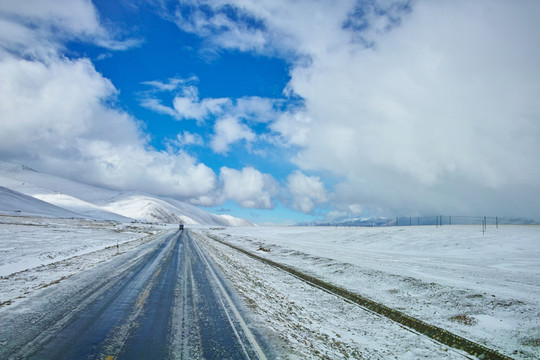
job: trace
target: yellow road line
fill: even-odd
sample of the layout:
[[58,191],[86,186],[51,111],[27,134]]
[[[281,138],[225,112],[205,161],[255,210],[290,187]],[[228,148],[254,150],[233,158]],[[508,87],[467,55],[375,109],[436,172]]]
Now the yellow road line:
[[149,293],[149,289],[145,290],[142,296],[137,305],[137,307],[141,307]]
[[[143,293],[142,296],[137,305],[137,307],[141,307],[144,302],[149,294],[151,287],[150,285]],[[159,268],[154,275],[151,281],[152,283],[155,279],[160,273],[161,272],[161,268]]]

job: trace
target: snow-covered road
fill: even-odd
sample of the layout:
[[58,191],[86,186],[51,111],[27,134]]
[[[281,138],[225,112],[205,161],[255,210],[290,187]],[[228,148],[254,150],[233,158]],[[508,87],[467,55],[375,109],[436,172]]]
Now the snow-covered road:
[[[242,307],[218,270],[202,249],[190,236],[188,229],[167,235],[155,237],[133,249],[117,255],[88,269],[59,280],[11,303],[4,302],[0,309],[0,359],[126,359],[145,358],[168,359],[260,359],[275,358],[271,349],[252,326]],[[9,284],[11,276],[6,276],[4,284]]]

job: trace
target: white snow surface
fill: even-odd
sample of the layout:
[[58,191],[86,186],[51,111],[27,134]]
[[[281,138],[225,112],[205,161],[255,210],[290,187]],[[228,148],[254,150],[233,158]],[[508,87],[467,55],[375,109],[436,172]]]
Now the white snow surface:
[[41,200],[0,186],[0,214],[15,214],[22,213],[35,216],[62,217],[80,217],[80,214],[75,213],[66,209],[62,208],[56,206]]
[[218,216],[223,219],[232,226],[240,226],[238,227],[247,226],[253,226],[253,224],[248,221],[244,219],[238,218],[236,218],[230,215],[224,214]]
[[[277,262],[291,266],[309,274],[479,343],[516,359],[540,359],[540,226],[506,225],[498,228],[489,226],[484,235],[481,226],[454,226],[437,226],[361,228],[288,227],[258,227],[197,230],[201,237],[212,236]],[[306,302],[303,298],[301,311],[308,311],[314,315],[325,314],[319,321],[331,321],[328,325],[335,334],[324,331],[326,335],[347,344],[349,350],[357,346],[360,350],[370,335],[362,340],[347,331],[355,331],[349,321],[351,312],[342,313],[342,323],[331,322],[336,312],[319,301]],[[256,274],[257,270],[248,268],[245,275],[237,275],[235,279],[239,287],[245,286],[250,277],[259,277],[259,283],[271,282],[272,291],[299,306],[302,291],[286,285],[288,276],[280,271],[267,270],[262,274]],[[260,290],[247,289],[243,296],[256,308],[260,305],[259,314],[276,328],[276,335],[283,331],[270,313],[286,312],[267,298],[273,294],[257,295]],[[208,246],[230,254],[228,261],[221,261],[220,266],[233,275],[245,263],[251,262],[254,268],[266,266],[208,239]],[[375,347],[381,346],[378,352],[364,348],[363,352],[375,352],[383,358],[420,358],[424,355],[395,347],[393,351],[385,352],[383,343],[391,344],[397,340],[384,340],[385,333],[381,331],[379,343],[375,338]],[[439,354],[431,358],[442,358]],[[218,254],[214,259],[220,262]]]
[[[182,223],[189,225],[244,226],[254,225],[248,221],[230,216],[214,215],[196,207],[176,200],[138,192],[126,192],[110,190],[80,183],[70,180],[38,172],[23,166],[0,161],[0,197],[0,214],[17,215],[87,218],[101,220],[111,220],[123,222],[135,220],[145,222],[170,223]],[[30,205],[31,201],[28,196],[41,201]],[[55,207],[46,206],[44,202]]]
[[[42,288],[50,286],[64,279],[112,258],[118,253],[124,253],[171,231],[173,225],[160,225],[118,223],[81,219],[59,219],[40,217],[28,217],[0,215],[0,304],[12,304],[30,296]],[[5,310],[5,306],[0,306],[0,311]]]

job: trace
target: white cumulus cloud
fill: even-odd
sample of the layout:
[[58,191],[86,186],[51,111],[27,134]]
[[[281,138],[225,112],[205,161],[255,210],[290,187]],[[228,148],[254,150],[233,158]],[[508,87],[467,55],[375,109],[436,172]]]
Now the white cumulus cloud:
[[316,206],[328,202],[329,196],[325,187],[319,177],[308,176],[299,171],[296,171],[287,177],[287,188],[292,198],[292,203],[291,205],[293,209],[306,213],[310,213],[314,210]]
[[220,179],[223,184],[222,193],[222,201],[231,200],[235,200],[241,207],[251,208],[270,209],[274,207],[273,198],[278,192],[279,186],[271,175],[262,173],[253,167],[246,167],[241,170],[237,170],[225,167],[220,169]]
[[59,0],[51,1],[30,0],[26,1],[1,1],[0,6],[0,53],[5,51],[22,55],[43,58],[56,55],[57,51],[63,48],[63,41],[77,39],[94,42],[100,46],[114,50],[122,50],[139,45],[141,41],[137,39],[116,39],[114,34],[103,27],[99,20],[99,15],[91,1],[85,0]]
[[223,108],[229,105],[231,101],[226,98],[207,98],[199,100],[197,88],[193,86],[184,87],[182,96],[177,96],[173,101],[173,105],[180,118],[189,119],[194,119],[201,123],[210,115],[219,114],[223,112]]
[[194,145],[200,146],[204,145],[204,141],[201,136],[199,134],[186,131],[183,132],[178,134],[177,133],[176,143],[179,147]]
[[243,140],[250,142],[256,139],[256,135],[247,125],[242,123],[236,117],[225,117],[217,120],[214,126],[214,133],[210,145],[213,151],[217,153],[227,153],[231,144]]
[[[214,171],[182,152],[175,155],[148,149],[146,138],[135,120],[123,111],[108,107],[104,104],[116,95],[116,90],[110,82],[99,74],[87,59],[69,60],[62,58],[46,63],[13,58],[5,58],[0,61],[0,90],[5,96],[0,97],[0,157],[16,161],[40,169],[83,181],[120,189],[136,189],[175,196],[188,200],[196,201],[199,197],[215,190],[217,183]],[[183,134],[182,141],[196,143],[200,139],[189,134]]]

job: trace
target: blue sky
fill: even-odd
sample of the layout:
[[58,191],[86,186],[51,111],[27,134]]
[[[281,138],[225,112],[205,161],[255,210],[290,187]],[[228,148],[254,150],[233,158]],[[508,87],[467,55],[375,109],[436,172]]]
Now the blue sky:
[[[84,43],[74,44],[73,49],[83,55],[93,58],[96,70],[111,80],[119,92],[118,99],[122,108],[144,123],[145,130],[151,137],[149,144],[157,150],[165,151],[178,134],[186,131],[201,136],[206,143],[212,135],[211,122],[217,119],[211,115],[207,124],[198,124],[193,120],[179,121],[167,114],[160,114],[144,106],[143,99],[150,96],[164,103],[170,103],[179,90],[154,92],[148,83],[153,81],[166,82],[172,79],[183,79],[198,90],[198,98],[228,98],[234,101],[239,98],[256,97],[280,100],[279,107],[293,106],[299,101],[295,97],[285,96],[284,90],[289,80],[290,63],[288,59],[232,49],[219,51],[206,49],[202,38],[181,30],[176,24],[160,16],[159,9],[146,4],[137,9],[128,3],[104,1],[94,1],[103,22],[110,22],[128,32],[126,36],[144,40],[140,45],[115,54],[106,54],[101,47],[89,47]],[[202,146],[184,147],[217,174],[222,166],[240,169],[249,166],[270,173],[278,181],[283,181],[296,167],[283,161],[283,157],[273,153],[258,155],[243,150],[243,144],[237,144],[226,154],[216,153]],[[255,222],[285,223],[311,220],[313,215],[290,210],[276,198],[270,208],[242,207],[232,200],[206,209],[216,213],[233,213],[238,217],[248,218]],[[266,132],[265,125],[251,126],[255,132]]]
[[[179,121],[172,116],[154,111],[144,106],[141,101],[152,93],[151,97],[158,99],[164,104],[170,103],[181,89],[160,92],[152,91],[153,87],[148,82],[167,82],[171,79],[180,79],[185,80],[198,91],[198,98],[228,98],[233,101],[239,98],[256,96],[261,98],[280,99],[286,104],[289,100],[282,93],[288,82],[290,64],[284,59],[231,50],[222,51],[211,56],[199,53],[203,47],[202,39],[194,35],[181,31],[176,24],[161,18],[157,9],[149,5],[134,9],[130,5],[107,1],[98,1],[94,3],[100,12],[103,21],[110,21],[122,24],[125,31],[134,38],[143,39],[140,45],[121,52],[107,55],[102,48],[88,48],[85,43],[78,44],[82,53],[95,59],[94,63],[96,70],[112,81],[115,87],[119,90],[118,99],[121,107],[144,123],[146,132],[151,136],[150,145],[159,150],[166,150],[167,144],[183,131],[199,134],[204,138],[211,135],[214,118],[202,125],[193,120]],[[291,171],[280,159],[264,158],[242,151],[240,145],[233,154],[222,155],[213,153],[202,148],[194,150],[199,160],[216,171],[223,166],[239,168],[246,166],[269,167],[281,177]]]
[[214,0],[157,0],[119,1],[60,0],[52,2],[32,1],[0,3],[0,158],[80,181],[121,190],[137,190],[173,197],[218,213],[226,213],[261,223],[287,223],[378,216],[411,216],[441,214],[540,217],[540,208],[535,200],[540,194],[540,92],[539,3],[534,1],[446,1],[370,0],[356,1]]

